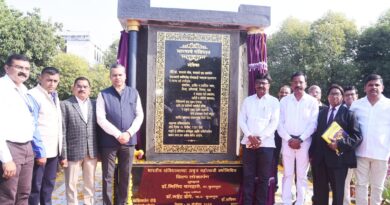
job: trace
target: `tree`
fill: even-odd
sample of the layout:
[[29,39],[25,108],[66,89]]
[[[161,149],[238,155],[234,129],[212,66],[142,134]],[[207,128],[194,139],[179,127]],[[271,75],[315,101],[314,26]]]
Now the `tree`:
[[78,77],[83,76],[87,76],[88,70],[89,72],[89,67],[88,62],[84,59],[72,54],[60,53],[54,57],[50,65],[59,69],[61,74],[60,81],[59,85],[57,89],[58,93],[60,99],[63,100],[71,96],[73,94],[72,93],[71,89],[75,79]]
[[119,39],[118,39],[114,41],[104,53],[103,56],[103,63],[106,68],[108,68],[114,63],[117,61],[117,55],[119,44]]
[[279,31],[270,36],[267,46],[268,48],[268,64],[271,76],[274,79],[273,86],[271,86],[271,92],[276,93],[282,85],[289,84],[290,80],[290,77],[292,73],[299,70],[304,71],[307,64],[307,60],[310,53],[310,47],[308,43],[310,23],[306,22],[302,22],[294,18],[288,18],[283,22]]
[[71,54],[64,53],[60,53],[52,59],[51,65],[59,69],[61,73],[60,82],[58,89],[57,89],[60,99],[63,100],[71,96],[73,91],[71,89],[74,83],[74,80],[78,77],[83,76],[88,78],[91,84],[91,98],[96,98],[98,93],[103,89],[110,85],[109,74],[109,70],[102,65],[97,65],[93,68],[89,68],[88,62],[84,59],[78,56]]
[[311,47],[310,51],[311,55],[308,61],[307,74],[313,85],[316,84],[323,88],[327,88],[332,83],[337,83],[344,86],[349,85],[354,85],[358,80],[358,69],[354,62],[357,47],[358,33],[357,28],[354,22],[348,19],[341,13],[328,12],[325,16],[314,22],[312,24],[310,28],[310,36],[309,43]]
[[109,69],[107,69],[104,65],[100,64],[98,65],[97,65],[93,68],[93,72],[88,72],[88,78],[90,79],[92,88],[91,91],[91,98],[96,98],[99,92],[104,89],[110,86],[111,84],[109,76]]
[[[51,58],[56,55],[59,48],[64,46],[64,40],[59,36],[55,34],[61,30],[62,25],[60,24],[42,20],[39,9],[34,9],[33,12],[29,12],[24,16],[22,12],[8,8],[4,1],[5,0],[0,0],[0,74],[4,73],[3,69],[5,61],[10,54],[15,53],[25,54],[26,56],[30,58],[32,66],[36,68],[40,68],[43,66],[47,65]],[[36,84],[35,74],[35,72],[27,83],[28,87]]]
[[369,74],[375,73],[381,75],[384,80],[385,89],[384,94],[389,97],[390,95],[390,41],[389,43],[390,35],[390,9],[379,18],[377,23],[363,31],[359,39],[356,61],[361,67],[361,72],[360,79],[362,79]]
[[268,44],[268,52],[270,72],[275,82],[272,90],[275,94],[280,86],[289,82],[289,78],[294,71],[303,71],[308,75],[308,85],[318,84],[324,90],[332,83],[338,83],[343,86],[348,85],[355,85],[359,78],[359,69],[354,61],[356,54],[358,38],[358,32],[355,24],[340,13],[328,12],[323,17],[312,23],[301,22],[293,18],[288,18],[282,25],[279,31],[270,37]]

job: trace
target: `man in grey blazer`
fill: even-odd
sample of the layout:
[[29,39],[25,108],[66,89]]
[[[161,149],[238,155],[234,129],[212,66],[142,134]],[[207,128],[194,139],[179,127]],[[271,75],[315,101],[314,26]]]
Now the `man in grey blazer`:
[[84,191],[84,204],[90,205],[94,204],[94,196],[95,190],[94,179],[97,161],[97,155],[98,153],[96,131],[97,126],[96,117],[96,104],[94,100],[89,99],[90,91],[90,83],[88,79],[84,77],[77,77],[72,88],[73,96],[61,102],[61,107],[63,119],[63,132],[65,137],[66,149],[64,155],[68,161],[68,166],[65,170],[66,194],[68,205],[78,205],[77,196],[78,196],[77,189],[78,177],[81,169],[83,173]]

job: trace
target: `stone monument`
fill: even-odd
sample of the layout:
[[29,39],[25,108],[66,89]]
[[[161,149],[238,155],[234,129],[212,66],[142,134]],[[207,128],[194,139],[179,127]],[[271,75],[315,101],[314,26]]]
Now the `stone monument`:
[[118,18],[129,35],[129,72],[130,84],[139,90],[145,113],[145,120],[141,132],[146,158],[145,162],[134,164],[132,179],[132,200],[134,204],[239,204],[239,188],[241,180],[241,165],[237,155],[237,145],[239,141],[239,129],[237,123],[239,103],[246,92],[245,88],[247,72],[245,43],[247,32],[251,30],[260,30],[270,25],[270,7],[241,5],[236,12],[164,8],[151,8],[149,0],[118,0]]

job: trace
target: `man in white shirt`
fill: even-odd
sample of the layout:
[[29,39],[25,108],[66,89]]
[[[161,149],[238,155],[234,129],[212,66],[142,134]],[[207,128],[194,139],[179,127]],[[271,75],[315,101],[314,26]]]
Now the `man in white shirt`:
[[[358,98],[358,91],[355,86],[348,86],[344,88],[344,97],[343,95],[344,101],[344,106],[345,106],[349,109],[353,102],[357,100]],[[351,203],[351,194],[350,190],[351,188],[350,184],[352,180],[352,178],[355,178],[354,174],[355,170],[355,168],[349,168],[347,176],[345,181],[344,196],[344,200],[343,205],[350,205]]]
[[[280,111],[278,99],[268,94],[271,80],[270,76],[268,74],[264,75],[256,76],[255,84],[256,94],[249,96],[244,100],[241,111],[239,115],[239,124],[244,134],[244,136],[241,142],[243,149],[243,186],[244,200],[243,204],[253,204],[253,200],[255,200],[255,204],[265,204],[267,199],[268,184],[268,180],[271,174],[273,154],[275,146],[274,139],[274,134],[278,124]],[[258,182],[255,184],[255,178],[258,177]],[[257,193],[253,193],[255,189]]]
[[303,205],[305,201],[305,197],[307,186],[307,173],[309,165],[309,159],[308,152],[311,142],[311,134],[315,131],[319,109],[317,100],[305,92],[306,85],[306,75],[302,72],[296,72],[291,77],[291,86],[293,93],[283,98],[280,102],[280,118],[279,125],[277,130],[282,139],[282,158],[284,167],[282,185],[282,196],[283,204],[289,205],[292,204],[292,195],[291,190],[294,177],[295,162],[296,160],[297,196],[296,205]]
[[[38,129],[41,135],[44,148],[46,152],[46,158],[36,158],[33,171],[33,175],[31,193],[29,199],[29,205],[46,205],[51,204],[52,198],[52,193],[54,189],[59,157],[61,154],[63,147],[62,118],[59,99],[56,90],[59,83],[60,74],[58,69],[51,67],[46,67],[41,72],[38,85],[28,92],[35,98],[39,105]],[[66,164],[66,160],[61,162]]]
[[[282,140],[276,130],[275,133],[275,147],[273,159],[273,173],[270,177],[274,177],[276,186],[275,191],[275,193],[278,189],[278,168],[280,157],[281,150],[282,144]],[[278,97],[279,101],[284,97],[290,94],[291,94],[291,87],[288,85],[283,85],[280,89],[278,93]]]
[[29,78],[30,70],[30,64],[28,59],[23,55],[15,54],[8,57],[4,67],[6,75],[0,79],[0,159],[0,204],[27,204],[28,198],[31,188],[32,171],[34,162],[34,156],[31,144],[33,139],[34,125],[34,121],[32,113],[33,105],[27,94],[27,88],[22,84]]
[[326,105],[321,102],[322,95],[322,91],[320,87],[317,85],[313,85],[308,88],[308,94],[312,96],[316,99],[317,99],[318,104],[319,108],[320,111],[325,108],[329,108]]
[[[390,154],[390,99],[389,99],[382,95],[384,89],[383,80],[380,75],[372,74],[365,78],[364,83],[365,83],[364,90],[366,96],[352,103],[350,110],[355,112],[360,126],[363,137],[363,141],[356,151],[357,161],[357,167],[355,172],[357,181],[356,186],[356,205],[365,205],[369,204],[373,205],[377,205],[381,204],[381,198],[388,167],[388,161]],[[368,203],[368,186],[371,186],[370,199],[370,203]]]

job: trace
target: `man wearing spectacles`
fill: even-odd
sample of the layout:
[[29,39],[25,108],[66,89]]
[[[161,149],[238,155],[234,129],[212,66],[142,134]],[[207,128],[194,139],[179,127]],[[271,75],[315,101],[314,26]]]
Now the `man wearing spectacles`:
[[[318,115],[316,132],[312,136],[312,142],[309,152],[311,160],[313,179],[313,205],[329,205],[329,184],[332,191],[332,205],[342,205],[343,203],[345,180],[349,168],[356,167],[356,163],[355,148],[361,143],[362,138],[359,125],[353,112],[349,111],[346,107],[342,105],[344,91],[342,87],[336,84],[332,84],[328,90],[327,97],[329,104],[329,108],[321,110]],[[336,137],[331,139],[330,143],[328,143],[321,137],[329,128],[334,121],[342,128],[342,133],[339,138]]]
[[16,54],[12,54],[7,60],[4,67],[6,75],[0,79],[0,163],[0,200],[1,204],[27,204],[29,195],[31,190],[31,183],[34,161],[34,154],[37,156],[44,156],[45,154],[39,134],[36,130],[35,125],[34,118],[37,112],[37,108],[35,100],[27,94],[27,88],[22,84],[29,78],[30,70],[30,64],[27,56]]
[[[249,96],[244,100],[239,117],[239,124],[244,136],[241,142],[243,151],[243,196],[244,204],[266,204],[268,192],[268,182],[271,174],[273,155],[275,147],[274,135],[278,125],[279,119],[279,103],[277,99],[269,94],[271,78],[268,74],[256,76],[255,85],[256,94]],[[258,182],[256,184],[256,177],[258,178]]]

